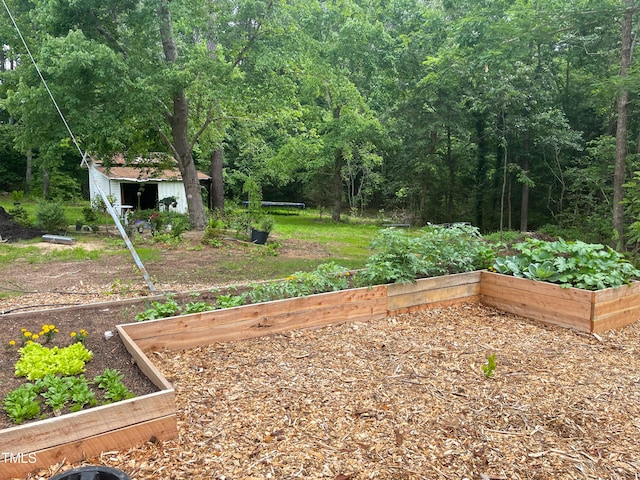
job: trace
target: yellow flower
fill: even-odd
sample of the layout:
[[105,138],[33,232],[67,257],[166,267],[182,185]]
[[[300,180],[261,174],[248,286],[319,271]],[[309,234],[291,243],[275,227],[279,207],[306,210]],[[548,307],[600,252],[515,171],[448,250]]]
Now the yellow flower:
[[24,333],[27,331],[26,328],[21,328],[21,332]]
[[39,337],[39,335],[37,334],[33,334],[31,338],[34,340],[37,340]]
[[71,332],[70,335],[71,337],[75,337],[77,335],[76,332]]
[[32,337],[32,333],[28,331],[24,331],[26,332],[23,332],[23,335],[28,338],[31,337]]
[[12,341],[9,341],[9,345],[11,346],[15,346],[16,344],[16,342],[14,340],[10,340]]

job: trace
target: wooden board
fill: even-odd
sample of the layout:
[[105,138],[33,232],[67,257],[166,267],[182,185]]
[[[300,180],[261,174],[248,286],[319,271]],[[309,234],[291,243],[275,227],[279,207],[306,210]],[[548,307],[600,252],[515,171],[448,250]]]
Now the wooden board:
[[308,328],[348,321],[365,321],[383,318],[387,315],[387,286],[379,286],[371,288],[362,288],[263,303],[145,322],[122,325],[121,327],[143,352],[165,349],[177,350],[212,344],[218,342],[244,339],[298,329]]
[[[0,456],[0,480],[7,480],[15,478],[24,478],[28,473],[64,462],[78,462],[90,457],[97,456],[106,451],[119,450],[125,450],[150,441],[154,442],[169,440],[176,437],[177,433],[176,415],[171,415],[154,419],[87,437],[68,442],[63,445],[58,445],[31,452],[21,456],[14,455],[10,461],[9,457],[3,462]],[[11,453],[16,452],[15,448],[12,447]]]
[[473,301],[477,299],[480,292],[480,272],[465,273],[416,280],[416,282],[388,285],[388,314],[404,313],[439,305],[451,305],[468,301]]
[[505,311],[550,324],[568,327],[587,332],[591,332],[592,305],[594,292],[572,288],[564,288],[553,284],[488,272],[482,272],[480,287],[480,301],[484,304]]
[[112,431],[130,427],[159,418],[175,416],[175,392],[171,390],[166,390],[107,405],[99,406],[91,409],[8,428],[0,431],[0,452],[7,452],[28,453],[64,445],[103,434]]
[[634,282],[634,283],[616,288],[611,288],[595,292],[594,298],[592,323],[591,332],[600,333],[612,329],[620,328],[635,322],[640,318],[640,282]]

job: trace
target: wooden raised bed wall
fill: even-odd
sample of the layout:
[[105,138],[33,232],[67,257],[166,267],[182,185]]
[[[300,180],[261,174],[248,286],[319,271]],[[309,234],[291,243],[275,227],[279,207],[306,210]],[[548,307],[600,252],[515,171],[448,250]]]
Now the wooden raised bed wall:
[[475,302],[479,301],[481,272],[470,272],[466,273],[420,279],[415,282],[391,284],[387,286],[388,293],[387,304],[388,315],[410,312],[436,306],[443,306],[469,302]]
[[118,326],[119,331],[126,333],[143,352],[166,349],[171,350],[180,350],[232,340],[240,340],[298,329],[316,327],[346,321],[365,321],[384,318],[387,314],[387,286],[378,286],[371,288],[361,288],[282,300],[259,304],[253,304],[221,310],[217,310],[157,320],[122,325]]
[[480,284],[480,302],[504,311],[550,324],[577,329],[584,332],[599,333],[636,322],[640,316],[640,282],[635,282],[630,285],[596,291],[590,291],[573,288],[563,288],[558,285],[483,271]]

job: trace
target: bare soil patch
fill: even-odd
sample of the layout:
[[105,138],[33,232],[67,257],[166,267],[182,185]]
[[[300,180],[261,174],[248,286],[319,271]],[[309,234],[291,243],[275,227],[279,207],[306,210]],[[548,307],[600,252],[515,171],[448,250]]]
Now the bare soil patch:
[[[108,465],[125,471],[134,479],[291,479],[295,478],[364,479],[517,479],[636,478],[640,472],[640,447],[637,442],[640,413],[640,326],[636,324],[598,337],[538,324],[474,304],[456,307],[434,309],[368,323],[347,324],[216,345],[179,352],[160,352],[151,356],[176,388],[180,435],[178,439],[88,459],[87,463]],[[481,367],[494,352],[497,364],[494,376],[486,379]],[[31,478],[45,479],[53,472],[47,471]],[[56,466],[61,471],[77,465]]]
[[[215,294],[210,291],[226,286],[218,279],[221,275],[218,265],[229,258],[255,256],[258,262],[262,247],[229,239],[221,248],[202,247],[202,232],[188,232],[183,243],[178,247],[164,246],[153,261],[145,262],[145,267],[157,290],[151,292],[126,248],[114,246],[100,237],[80,241],[73,245],[54,244],[45,242],[23,245],[41,249],[43,253],[80,247],[87,251],[102,249],[106,254],[80,261],[48,261],[44,263],[31,263],[24,259],[0,267],[0,293],[10,295],[0,299],[0,420],[0,429],[13,426],[1,405],[7,393],[24,383],[25,379],[14,377],[14,365],[18,357],[21,328],[37,334],[44,324],[53,324],[61,331],[48,346],[65,346],[71,343],[70,333],[83,328],[90,333],[84,345],[95,354],[87,366],[85,377],[90,380],[108,368],[116,368],[125,375],[124,384],[137,395],[153,392],[156,388],[139,370],[117,336],[107,339],[104,332],[116,332],[115,325],[133,322],[136,314],[148,308],[152,300],[164,302],[169,294],[182,304],[192,301],[215,302]],[[288,240],[278,251],[281,256],[303,256],[307,258],[320,258],[327,253],[316,246]],[[251,271],[237,273],[238,282],[253,280]],[[16,346],[8,347],[11,340],[18,342]],[[43,413],[51,414],[47,409],[43,407]],[[190,296],[198,291],[199,297]]]

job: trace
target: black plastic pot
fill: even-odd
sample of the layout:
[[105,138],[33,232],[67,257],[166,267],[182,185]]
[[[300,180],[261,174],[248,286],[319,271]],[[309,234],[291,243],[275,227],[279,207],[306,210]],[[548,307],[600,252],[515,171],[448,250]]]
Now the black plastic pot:
[[64,472],[53,477],[49,480],[130,480],[129,476],[120,470],[103,466],[85,466]]
[[269,233],[270,232],[268,232],[252,229],[251,232],[251,243],[260,244],[265,244],[267,240]]

